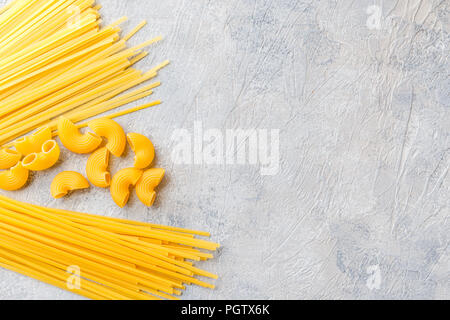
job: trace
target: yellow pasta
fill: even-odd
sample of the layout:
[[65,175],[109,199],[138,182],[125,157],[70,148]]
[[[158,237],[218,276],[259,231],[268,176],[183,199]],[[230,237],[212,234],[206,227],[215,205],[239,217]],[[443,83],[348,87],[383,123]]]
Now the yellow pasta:
[[50,168],[55,165],[59,158],[60,154],[60,150],[59,146],[55,140],[47,140],[42,146],[41,152],[37,153],[33,153],[28,155],[22,160],[22,164],[24,168],[34,171],[39,171],[46,170]]
[[136,193],[141,202],[142,202],[147,206],[152,206],[156,198],[156,193],[154,190],[161,182],[165,174],[165,170],[160,168],[153,168],[145,171],[140,179],[136,185]]
[[110,191],[113,199],[116,204],[120,207],[124,207],[128,201],[130,194],[130,189],[129,191],[130,186],[135,186],[138,181],[141,177],[143,173],[143,171],[136,168],[127,168],[121,170],[114,175],[111,182]]
[[[103,27],[95,0],[13,0],[0,11],[0,168],[9,169],[0,173],[0,188],[11,190],[19,189],[27,183],[29,171],[46,169],[58,161],[60,149],[53,137],[59,135],[64,146],[75,153],[92,153],[86,168],[87,177],[97,185],[110,186],[115,202],[125,205],[130,193],[129,188],[141,179],[139,194],[148,204],[154,200],[154,189],[164,174],[162,169],[151,169],[142,180],[144,172],[137,168],[123,169],[112,178],[108,171],[110,152],[119,157],[123,152],[127,141],[126,135],[110,120],[92,120],[95,116],[112,111],[106,118],[110,119],[160,104],[159,100],[133,108],[115,109],[148,96],[161,83],[143,84],[158,75],[159,70],[168,65],[168,60],[147,71],[136,70],[133,65],[148,55],[143,48],[162,39],[158,37],[131,48],[127,46],[127,41],[144,26],[145,21],[123,37],[119,25],[127,18],[122,18],[108,26]],[[213,255],[202,250],[216,250],[220,245],[201,239],[196,239],[196,235],[210,236],[204,232],[43,207],[20,202],[0,195],[0,266],[94,299],[177,299],[187,285],[193,284],[214,289],[214,285],[196,278],[200,276],[217,279],[217,276],[194,266],[194,262],[210,259]],[[89,183],[81,174],[74,172],[62,172],[55,177],[51,187],[52,195],[58,198],[73,190],[89,187]],[[150,165],[154,156],[154,145],[132,134],[130,145],[136,153],[135,165],[143,169]],[[82,286],[78,289],[70,289],[66,279],[72,276],[67,267],[78,265],[82,275],[73,275]],[[83,134],[78,130],[87,125],[79,123],[86,120],[93,132]],[[98,149],[103,141],[103,137],[107,147]]]
[[21,162],[18,162],[15,166],[8,170],[0,172],[0,189],[9,191],[13,191],[21,189],[26,183],[28,179],[29,175],[29,170],[23,167]]
[[[213,255],[196,249],[217,250],[218,244],[195,238],[194,234],[208,234],[202,232],[81,213],[58,209],[54,209],[23,203],[0,195],[0,266],[35,278],[93,299],[178,299],[173,295],[178,295],[189,285],[193,284],[214,289],[214,285],[196,278],[200,276],[217,279],[216,275],[198,268],[185,259],[197,261],[212,259]],[[73,290],[66,286],[68,277],[79,280],[81,289]],[[71,274],[67,268],[74,265],[80,268],[81,274]]]
[[22,156],[18,151],[7,148],[2,148],[0,151],[0,170],[8,169],[14,166],[15,165],[21,160]]
[[111,176],[108,170],[109,160],[109,152],[106,147],[102,147],[90,155],[87,162],[86,168],[86,172],[88,180],[94,185],[98,187],[105,188],[110,186],[111,182]]
[[57,124],[58,134],[60,138],[62,143],[66,148],[75,153],[84,154],[92,152],[97,149],[102,142],[102,139],[94,133],[89,132],[82,134],[74,123],[73,123],[68,119],[64,117],[60,117]]
[[129,33],[124,37],[122,38],[126,41],[127,41],[131,38],[140,30],[147,24],[147,20],[146,22],[145,20],[140,23]]
[[[119,24],[127,19],[123,18],[108,26],[102,27],[98,4],[93,0],[17,0],[6,9],[0,9],[0,100],[2,104],[0,111],[0,146],[4,147],[19,137],[63,115],[74,122],[78,122],[144,97],[151,93],[146,90],[137,95],[126,98],[118,95],[156,76],[158,71],[169,62],[166,62],[144,73],[130,67],[146,56],[145,47],[161,40],[159,36],[129,49],[126,42],[144,26],[145,22],[141,23],[128,34],[121,37]],[[72,12],[68,12],[72,5],[80,11],[75,22]],[[37,153],[41,150],[37,148],[25,154]],[[129,71],[135,71],[131,77],[124,77],[131,75]],[[78,115],[72,118],[69,114]]]
[[107,140],[106,148],[116,157],[120,157],[124,151],[126,146],[126,138],[125,133],[121,126],[115,121],[111,119],[107,118],[100,118],[89,122],[88,127],[95,132],[98,136],[106,138]]
[[57,199],[65,196],[71,191],[79,190],[89,188],[89,182],[80,173],[72,171],[65,171],[58,174],[53,180],[51,184],[51,193],[53,197]]
[[144,169],[149,166],[153,161],[155,156],[155,152],[153,144],[148,138],[143,135],[136,133],[127,133],[127,140],[135,154],[134,163],[134,168]]
[[14,143],[14,145],[17,151],[24,155],[27,155],[32,153],[36,153],[40,152],[43,144],[47,141],[52,139],[52,132],[50,127],[45,126],[37,130],[35,133],[34,133],[25,137],[17,139]]

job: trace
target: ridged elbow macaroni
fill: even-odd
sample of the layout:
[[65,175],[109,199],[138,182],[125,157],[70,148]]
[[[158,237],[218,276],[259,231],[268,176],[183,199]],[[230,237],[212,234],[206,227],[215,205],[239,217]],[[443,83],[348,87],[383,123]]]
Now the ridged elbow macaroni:
[[27,155],[33,153],[39,153],[43,144],[47,141],[52,139],[52,132],[50,127],[45,126],[39,129],[34,133],[28,136],[17,139],[14,143],[14,145],[17,151],[24,155]]
[[156,198],[156,193],[154,190],[161,182],[163,178],[165,173],[164,169],[157,168],[153,168],[145,171],[140,179],[136,185],[136,193],[141,202],[150,207],[153,205]]
[[134,168],[144,169],[148,167],[153,161],[155,156],[155,152],[153,144],[148,138],[140,134],[134,133],[127,133],[127,140],[135,154],[134,163]]
[[120,157],[123,153],[126,147],[126,142],[127,142],[124,130],[118,123],[113,120],[106,118],[102,118],[93,120],[88,123],[88,127],[95,132],[98,136],[103,137],[107,140],[106,148],[116,157]]
[[116,204],[120,207],[124,207],[127,203],[129,199],[130,193],[130,189],[129,191],[130,186],[135,186],[141,177],[143,173],[143,171],[136,168],[127,168],[121,170],[114,175],[112,179],[110,190],[113,199]]
[[41,152],[37,153],[32,153],[28,155],[22,160],[22,164],[24,168],[34,171],[39,171],[46,170],[50,168],[55,165],[59,158],[60,154],[60,150],[59,146],[55,140],[47,140],[42,146]]
[[106,147],[102,147],[93,153],[88,159],[86,167],[86,172],[88,180],[94,185],[98,187],[105,188],[111,185],[111,176],[108,170],[109,160],[109,152]]
[[7,148],[4,148],[0,150],[0,170],[8,169],[12,167],[18,163],[21,160],[22,156],[18,151]]
[[89,183],[86,178],[77,172],[71,171],[65,171],[58,174],[53,180],[51,184],[51,193],[53,197],[57,199],[65,196],[71,191],[79,190],[89,188]]
[[90,153],[97,149],[102,142],[102,138],[98,136],[94,133],[89,132],[82,134],[74,123],[73,123],[68,119],[64,117],[60,117],[57,124],[58,134],[60,138],[63,145],[69,150],[75,153],[84,154]]
[[18,190],[22,188],[26,183],[28,179],[29,175],[29,170],[23,167],[21,162],[18,162],[15,166],[8,170],[0,172],[0,189],[11,191]]

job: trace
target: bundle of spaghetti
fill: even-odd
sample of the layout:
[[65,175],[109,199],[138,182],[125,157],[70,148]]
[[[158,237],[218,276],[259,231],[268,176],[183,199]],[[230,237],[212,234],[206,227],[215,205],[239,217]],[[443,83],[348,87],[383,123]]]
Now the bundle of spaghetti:
[[[20,202],[0,195],[0,266],[93,299],[159,299],[177,299],[187,285],[197,285],[208,288],[215,288],[212,284],[198,278],[203,277],[216,279],[217,276],[194,266],[194,262],[213,258],[212,254],[204,250],[215,251],[220,245],[195,237],[210,235],[204,232],[88,214],[58,209],[53,209]],[[80,272],[76,274],[70,270],[75,267]]]
[[[157,37],[133,47],[127,47],[127,41],[144,26],[145,22],[141,23],[128,34],[121,37],[119,25],[127,19],[123,18],[107,26],[102,26],[99,12],[100,6],[96,5],[94,0],[14,0],[0,11],[0,145],[4,146],[39,127],[49,124],[56,130],[55,121],[59,116],[64,116],[75,122],[80,122],[151,95],[160,82],[155,82],[137,89],[132,89],[156,77],[160,69],[168,65],[168,60],[144,73],[132,67],[148,54],[142,49],[162,39]],[[119,115],[131,113],[134,109],[130,110]]]

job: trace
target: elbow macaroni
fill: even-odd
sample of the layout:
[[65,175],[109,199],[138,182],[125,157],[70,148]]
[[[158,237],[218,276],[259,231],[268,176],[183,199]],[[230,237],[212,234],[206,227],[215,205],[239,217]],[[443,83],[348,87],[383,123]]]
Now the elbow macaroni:
[[89,153],[97,149],[102,142],[102,138],[93,133],[89,132],[82,134],[74,123],[73,123],[68,119],[64,117],[59,117],[57,126],[58,130],[58,134],[60,138],[62,143],[66,148],[75,153],[84,154]]
[[161,182],[163,178],[165,173],[165,169],[155,168],[151,168],[153,169],[146,170],[143,174],[141,178],[136,185],[136,193],[141,202],[150,207],[153,205],[156,198],[156,193],[154,190]]
[[12,167],[18,163],[21,160],[22,156],[19,152],[8,148],[4,148],[0,150],[0,168],[1,170],[8,169]]
[[134,162],[134,167],[139,169],[143,169],[149,166],[153,161],[155,156],[155,152],[153,144],[148,138],[140,134],[134,133],[127,133],[127,139],[131,147],[135,154]]
[[17,139],[14,143],[14,145],[17,151],[24,155],[27,155],[33,153],[39,153],[43,144],[47,141],[52,139],[52,132],[50,127],[46,126],[39,129],[34,133],[28,136],[21,138]]
[[21,162],[18,162],[15,166],[8,170],[0,172],[0,189],[9,191],[13,191],[21,189],[26,183],[28,179],[29,175],[29,170],[23,167]]
[[55,140],[47,140],[42,146],[41,152],[37,153],[32,153],[28,155],[22,160],[22,164],[24,168],[34,171],[39,171],[46,170],[50,168],[55,165],[59,158],[60,154],[60,149],[58,145]]
[[105,188],[111,185],[111,176],[108,170],[109,160],[109,152],[107,148],[103,147],[94,152],[89,158],[87,162],[86,168],[86,172],[88,180],[94,185],[98,187]]
[[[155,156],[154,146],[150,139],[138,133],[125,133],[118,123],[108,118],[103,118],[90,121],[87,126],[94,132],[81,133],[78,126],[65,117],[60,117],[57,121],[57,131],[62,143],[66,148],[75,153],[84,154],[93,152],[87,161],[86,170],[87,179],[78,172],[70,171],[64,171],[55,176],[50,187],[52,196],[57,199],[66,195],[71,191],[89,188],[89,181],[95,186],[104,188],[109,187],[112,198],[119,207],[124,207],[128,202],[130,195],[130,187],[135,186],[137,197],[147,206],[152,206],[156,198],[155,188],[160,184],[165,174],[165,170],[158,168],[143,170],[152,164]],[[29,176],[29,171],[39,171],[48,169],[56,164],[59,159],[61,150],[57,142],[52,139],[52,131],[50,126],[44,126],[31,135],[18,139],[14,143],[16,150],[6,148],[0,149],[0,169],[9,169],[0,172],[0,189],[12,191],[20,189],[27,183]],[[126,147],[127,140],[135,154],[134,161],[134,167],[120,170],[112,178],[108,168],[110,159],[110,153],[118,157],[122,155]],[[106,146],[94,151],[102,144],[103,138],[107,140]],[[21,162],[22,153],[25,157]]]
[[100,118],[89,122],[88,127],[95,132],[98,136],[106,138],[107,140],[106,148],[116,157],[120,157],[123,153],[125,149],[127,140],[123,129],[118,123],[113,120],[106,118]]
[[71,191],[84,189],[89,188],[89,182],[80,173],[72,171],[65,171],[58,174],[53,180],[51,184],[51,193],[53,197],[57,199],[65,196]]
[[134,186],[139,180],[143,174],[142,170],[135,168],[127,168],[123,169],[116,173],[112,179],[110,190],[113,199],[116,204],[121,208],[125,206],[129,199],[130,193],[130,189],[129,191],[130,186]]

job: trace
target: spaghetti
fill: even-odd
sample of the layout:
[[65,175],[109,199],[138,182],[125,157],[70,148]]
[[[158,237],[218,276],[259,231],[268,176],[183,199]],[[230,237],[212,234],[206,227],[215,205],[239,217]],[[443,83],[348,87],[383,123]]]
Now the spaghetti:
[[158,82],[130,92],[125,92],[157,76],[158,71],[170,62],[165,62],[147,72],[141,72],[132,66],[148,54],[141,49],[161,40],[160,36],[128,49],[126,42],[146,25],[146,21],[142,22],[128,34],[121,38],[119,25],[127,18],[123,18],[108,26],[102,27],[99,12],[94,0],[35,0],[23,1],[15,0],[0,10],[0,146],[11,145],[14,140],[46,124],[50,124],[55,131],[56,127],[55,119],[63,115],[75,123],[88,119],[151,95]]
[[[6,268],[58,286],[90,298],[103,299],[175,299],[189,285],[193,284],[208,288],[215,286],[196,277],[200,276],[216,279],[216,275],[197,268],[190,261],[206,260],[212,258],[211,254],[201,250],[216,250],[220,245],[200,239],[196,239],[195,235],[208,235],[207,233],[112,218],[43,207],[20,202],[0,195],[0,265]],[[67,271],[70,266],[77,266],[80,270],[79,279],[82,289],[72,289],[62,283],[73,276]]]

